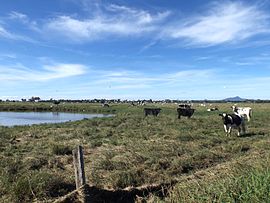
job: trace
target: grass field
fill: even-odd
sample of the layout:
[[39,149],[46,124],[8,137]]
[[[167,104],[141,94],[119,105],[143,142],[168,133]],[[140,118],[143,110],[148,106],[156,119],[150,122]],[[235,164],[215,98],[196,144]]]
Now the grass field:
[[[40,110],[79,111],[97,113],[115,113],[116,116],[109,118],[101,118],[56,124],[47,124],[28,126],[0,127],[0,202],[18,202],[51,201],[75,189],[72,159],[72,149],[80,144],[84,147],[85,167],[87,182],[92,185],[107,189],[115,189],[152,184],[174,183],[167,194],[160,198],[154,193],[142,198],[148,202],[269,202],[270,196],[270,136],[270,104],[238,104],[253,107],[253,117],[247,125],[249,131],[245,136],[237,137],[235,130],[230,137],[225,137],[222,121],[217,112],[206,112],[206,108],[195,104],[196,111],[191,119],[183,118],[177,119],[176,110],[177,106],[173,104],[163,105],[155,105],[163,109],[159,117],[143,117],[143,107],[131,106],[127,104],[113,104],[108,108],[103,108],[96,104],[61,104],[52,107],[45,103],[0,103],[0,110],[11,111],[19,110],[23,111]],[[218,106],[221,112],[231,112],[230,104],[213,104]]]

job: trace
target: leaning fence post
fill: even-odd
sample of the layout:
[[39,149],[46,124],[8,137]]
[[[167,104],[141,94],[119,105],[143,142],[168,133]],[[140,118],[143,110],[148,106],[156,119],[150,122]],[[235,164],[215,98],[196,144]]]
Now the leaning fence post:
[[83,150],[82,146],[78,146],[72,151],[73,155],[73,162],[75,170],[75,175],[76,189],[77,189],[86,183],[85,179],[84,164],[83,154]]

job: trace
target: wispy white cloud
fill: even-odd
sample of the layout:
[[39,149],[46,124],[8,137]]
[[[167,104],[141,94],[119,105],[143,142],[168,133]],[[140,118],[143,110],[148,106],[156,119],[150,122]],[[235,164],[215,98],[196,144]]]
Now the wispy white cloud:
[[235,62],[235,65],[242,66],[249,66],[254,65],[254,63],[248,62]]
[[257,65],[262,65],[262,64],[267,67],[268,67],[268,65],[270,61],[270,54],[268,53],[262,53],[262,54],[250,56],[249,57],[245,56],[247,57],[239,57],[236,59],[234,60],[236,61],[235,64],[241,66],[254,65],[252,66]]
[[[222,71],[210,69],[199,69],[172,71],[169,73],[158,73],[152,72],[152,74],[146,71],[114,70],[107,71],[96,68],[92,68],[87,73],[86,66],[79,64],[55,64],[57,65],[45,66],[40,70],[36,71],[19,65],[12,67],[0,67],[0,81],[12,81],[18,89],[22,88],[18,84],[28,81],[34,82],[41,81],[43,82],[38,84],[44,93],[41,93],[32,87],[31,83],[27,83],[23,86],[31,89],[27,93],[22,94],[35,95],[37,94],[43,98],[56,98],[123,98],[149,98],[156,99],[161,98],[202,99],[222,99],[234,95],[239,95],[246,98],[265,98],[269,89],[267,85],[270,81],[270,77],[254,77],[244,73],[241,78],[224,76]],[[77,81],[72,83],[67,77],[76,76],[84,73],[84,77],[77,80],[73,77],[72,81]],[[51,81],[52,79],[67,78],[56,86]],[[5,82],[0,88],[4,95],[10,93],[5,88]],[[14,95],[21,95],[14,88]]]
[[234,2],[230,1],[225,3],[218,3],[213,6],[206,14],[200,15],[177,22],[172,23],[173,25],[164,32],[163,36],[168,37],[175,39],[186,40],[187,44],[191,45],[208,46],[220,44],[230,42],[236,42],[253,36],[258,34],[267,33],[270,31],[268,22],[270,15],[262,10],[257,6],[253,5],[252,6],[246,5],[240,2]]
[[[91,12],[88,11],[88,17],[82,17],[78,14],[71,15],[61,14],[49,19],[43,19],[38,22],[31,19],[26,14],[15,11],[10,12],[8,16],[8,20],[15,20],[22,23],[32,30],[47,39],[54,38],[68,38],[70,42],[81,42],[105,39],[112,37],[116,39],[123,37],[130,37],[135,38],[142,37],[151,39],[151,42],[141,49],[142,52],[162,40],[171,39],[184,45],[197,46],[210,46],[228,43],[238,42],[257,35],[270,32],[269,14],[263,10],[263,7],[256,4],[244,3],[240,1],[226,1],[209,4],[206,8],[204,13],[193,16],[181,17],[176,13],[169,10],[157,11],[151,11],[115,4],[101,4],[96,1],[94,3],[90,1],[80,1],[80,4],[85,5],[86,8],[91,8]],[[0,25],[0,36],[11,39],[25,40],[28,38],[13,34]]]
[[[195,69],[190,71],[186,70],[168,73],[167,74],[161,73],[154,73],[150,74],[146,71],[141,71],[119,70],[109,71],[96,68],[92,68],[88,75],[86,75],[88,81],[82,80],[76,83],[68,84],[64,87],[61,88],[61,91],[57,93],[57,97],[61,97],[60,92],[63,97],[72,98],[70,97],[89,98],[129,98],[133,99],[140,98],[150,98],[154,99],[161,98],[180,98],[178,93],[183,90],[188,91],[192,88],[196,89],[199,85],[201,87],[208,84],[216,75],[214,71],[210,70],[205,70],[205,74],[206,75],[200,76],[204,71]],[[188,98],[191,92],[185,95],[181,94],[180,96]],[[209,75],[206,74],[207,71]]]
[[12,53],[0,53],[0,57],[1,61],[3,59],[16,59],[17,58],[16,54]]
[[[44,29],[52,31],[58,35],[67,37],[75,41],[96,40],[111,36],[147,36],[155,39],[154,41],[142,48],[142,51],[156,44],[157,40],[168,39],[173,39],[181,42],[185,41],[185,45],[200,46],[211,46],[226,43],[238,42],[256,35],[270,33],[270,25],[268,22],[270,18],[269,14],[265,12],[258,5],[250,5],[239,2],[226,1],[226,2],[213,4],[209,5],[208,10],[204,14],[190,17],[180,20],[176,20],[177,16],[170,11],[151,13],[145,10],[130,8],[130,7],[113,4],[106,6],[98,12],[94,13],[92,17],[84,19],[80,19],[65,15],[59,16],[50,20],[44,25]],[[166,22],[165,21],[170,15],[176,18]]]
[[194,69],[192,70],[184,70],[169,74],[165,75],[165,78],[169,80],[197,80],[199,78],[203,79],[207,78],[212,77],[215,71],[212,69]]
[[8,18],[10,20],[19,22],[26,26],[31,30],[38,32],[41,32],[41,30],[38,25],[38,24],[35,20],[31,20],[26,14],[16,11],[13,11],[9,13]]
[[10,27],[12,27],[11,24],[14,27],[18,27],[20,29],[19,25],[14,26],[13,23],[13,21],[19,22],[23,24],[24,25],[23,29],[24,29],[26,25],[27,27],[36,32],[40,32],[40,28],[39,30],[37,23],[35,21],[31,21],[28,16],[22,13],[16,12],[17,11],[13,11],[9,13],[8,17],[1,17],[0,26],[0,38],[10,40],[21,41],[33,43],[37,43],[37,40],[36,40],[31,37],[30,36],[34,33],[30,33],[26,36],[25,34],[18,33],[18,31],[11,31]]
[[7,31],[4,27],[0,25],[0,37],[5,38],[12,39],[16,38],[14,35]]
[[51,66],[46,65],[40,70],[34,70],[26,67],[22,65],[17,65],[10,67],[4,66],[0,66],[0,80],[3,81],[16,81],[14,82],[26,81],[30,82],[37,81],[47,81],[55,79],[70,77],[84,74],[87,70],[87,67],[83,65],[79,64],[56,64],[54,65],[49,65]]
[[24,22],[28,22],[29,20],[27,16],[27,15],[24,14],[19,12],[13,11],[9,13],[9,19],[11,19],[15,20],[13,19],[18,20]]
[[0,24],[0,38],[11,40],[22,41],[34,43],[36,43],[36,41],[26,36],[21,35],[13,33],[9,31],[2,26]]
[[213,56],[199,56],[194,58],[196,59],[194,60],[199,61],[203,61],[213,59]]
[[91,83],[87,83],[82,85],[86,88],[88,88],[94,84],[103,87],[114,89],[114,90],[119,89],[150,89],[155,88],[166,87],[185,86],[190,83],[195,84],[201,84],[209,81],[209,78],[214,78],[216,73],[213,69],[207,69],[203,70],[196,69],[192,70],[184,70],[168,73],[152,73],[152,74],[144,72],[132,71],[95,71],[95,78],[92,78]]
[[[268,90],[266,84],[270,82],[270,77],[253,77],[246,75],[241,78],[231,78],[219,71],[210,69],[200,70],[193,69],[195,70],[182,70],[165,74],[163,73],[154,73],[151,75],[145,72],[123,71],[108,71],[96,72],[96,78],[91,78],[91,82],[87,83],[81,83],[73,85],[67,90],[80,95],[84,95],[90,92],[92,96],[97,97],[104,95],[100,98],[126,98],[128,93],[129,98],[149,98],[156,99],[161,98],[202,99],[222,99],[234,95],[239,95],[246,98],[262,97]],[[227,89],[223,89],[225,85]]]
[[106,36],[131,36],[145,34],[159,29],[159,23],[163,21],[170,15],[170,11],[160,12],[155,14],[142,10],[135,9],[116,5],[112,4],[104,8],[102,12],[95,13],[92,17],[84,19],[75,18],[71,16],[66,15],[58,16],[53,19],[51,19],[45,24],[43,29],[54,33],[58,35],[67,37],[74,41],[96,40],[97,39],[103,38]]

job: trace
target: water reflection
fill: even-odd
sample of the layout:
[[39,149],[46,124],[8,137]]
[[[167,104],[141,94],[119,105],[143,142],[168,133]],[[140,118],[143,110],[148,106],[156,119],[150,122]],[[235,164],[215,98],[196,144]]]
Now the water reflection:
[[28,125],[46,123],[58,123],[70,121],[74,121],[78,120],[95,118],[100,117],[110,117],[113,115],[105,114],[86,114],[74,113],[54,112],[0,112],[0,125],[5,126],[24,125]]

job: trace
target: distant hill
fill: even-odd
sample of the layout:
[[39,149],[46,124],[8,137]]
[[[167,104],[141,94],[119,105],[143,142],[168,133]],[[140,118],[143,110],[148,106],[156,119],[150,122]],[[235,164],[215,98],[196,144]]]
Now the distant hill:
[[248,100],[243,98],[242,98],[238,96],[234,97],[232,97],[224,99],[223,100],[223,101],[230,102],[240,102]]

